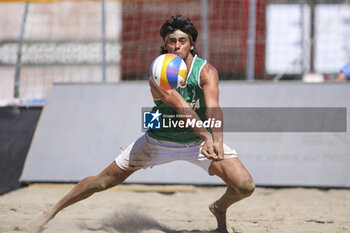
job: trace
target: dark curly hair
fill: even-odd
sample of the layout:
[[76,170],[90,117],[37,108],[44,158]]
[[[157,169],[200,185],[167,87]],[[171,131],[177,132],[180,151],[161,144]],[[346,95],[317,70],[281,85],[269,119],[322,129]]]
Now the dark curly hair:
[[[165,38],[168,34],[173,32],[179,29],[192,37],[192,40],[190,40],[191,45],[194,46],[194,49],[190,51],[193,56],[194,56],[199,53],[198,52],[195,46],[195,44],[198,34],[198,32],[194,25],[191,21],[190,19],[185,17],[180,14],[175,14],[177,15],[173,16],[164,23],[161,27],[160,31],[160,35],[163,39],[165,42]],[[167,50],[165,46],[161,46],[161,54],[167,53]]]

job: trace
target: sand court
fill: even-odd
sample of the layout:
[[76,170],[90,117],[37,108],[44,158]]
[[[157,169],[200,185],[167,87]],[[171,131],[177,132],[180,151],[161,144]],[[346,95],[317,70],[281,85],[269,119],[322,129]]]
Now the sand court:
[[[91,197],[64,210],[46,225],[44,233],[85,233],[126,232],[134,233],[181,232],[215,232],[216,221],[208,209],[208,204],[215,200],[224,192],[225,188],[221,186],[209,187],[204,186],[174,185],[121,185],[110,190],[96,194]],[[326,190],[307,188],[286,188],[278,189],[258,187],[252,196],[233,205],[227,212],[227,220],[230,232],[264,233],[269,232],[287,233],[350,232],[350,189],[330,189]],[[66,193],[73,185],[45,185],[41,184],[27,187],[0,196],[0,233],[16,233],[21,232],[20,227],[34,216],[44,209],[52,205]]]

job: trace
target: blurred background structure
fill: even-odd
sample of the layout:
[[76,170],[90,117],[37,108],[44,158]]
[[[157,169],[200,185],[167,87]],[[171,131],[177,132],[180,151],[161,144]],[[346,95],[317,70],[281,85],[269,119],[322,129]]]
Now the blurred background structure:
[[200,0],[189,1],[30,1],[26,2],[14,1],[0,3],[0,100],[1,106],[19,98],[23,103],[41,103],[49,94],[53,82],[105,82],[112,83],[124,80],[147,80],[151,62],[159,53],[163,42],[159,35],[159,29],[162,23],[175,13],[180,13],[192,19],[200,33],[197,44],[200,55],[217,67],[221,78],[225,80],[301,80],[307,73],[317,73],[322,80],[332,80],[342,67],[350,58],[350,1],[345,0]]

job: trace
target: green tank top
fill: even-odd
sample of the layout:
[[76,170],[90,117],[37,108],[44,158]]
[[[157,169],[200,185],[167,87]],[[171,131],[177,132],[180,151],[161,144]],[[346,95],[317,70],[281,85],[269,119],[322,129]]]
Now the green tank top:
[[[206,63],[206,61],[200,58],[196,55],[193,60],[187,79],[186,86],[176,88],[176,91],[188,102],[190,106],[198,115],[201,120],[204,121],[206,120],[206,112],[205,101],[203,91],[199,83],[200,72]],[[160,129],[149,129],[148,132],[149,136],[156,139],[180,143],[184,144],[194,142],[201,140],[190,128],[182,127],[169,127],[163,128],[162,125]],[[174,121],[181,120],[175,116],[178,114],[171,107],[160,100],[154,100],[155,105],[152,109],[155,113],[158,109],[162,114],[161,119],[165,118],[166,115],[166,123],[169,123],[169,120]]]

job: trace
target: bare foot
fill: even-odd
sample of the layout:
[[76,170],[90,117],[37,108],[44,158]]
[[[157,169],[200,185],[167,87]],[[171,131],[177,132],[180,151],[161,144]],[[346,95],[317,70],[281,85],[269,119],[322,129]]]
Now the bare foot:
[[220,233],[230,233],[227,231],[226,220],[226,210],[225,212],[219,211],[217,207],[216,202],[213,203],[209,205],[209,209],[213,214],[216,218],[218,225],[218,229],[216,230]]
[[53,218],[52,214],[49,213],[51,212],[47,210],[38,214],[37,216],[27,223],[25,225],[22,230],[25,232],[32,233],[39,233],[43,231],[44,230],[44,226]]

